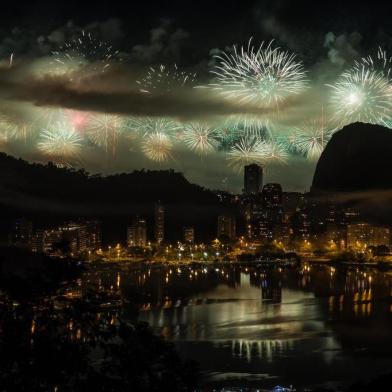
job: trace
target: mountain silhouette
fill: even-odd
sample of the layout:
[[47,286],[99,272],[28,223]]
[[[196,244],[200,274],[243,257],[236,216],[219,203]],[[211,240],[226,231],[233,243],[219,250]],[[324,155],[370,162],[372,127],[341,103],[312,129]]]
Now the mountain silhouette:
[[353,123],[336,132],[328,143],[321,156],[317,164],[312,185],[312,193],[317,192],[349,192],[392,189],[392,130],[379,125],[360,123]]
[[35,226],[45,226],[62,222],[63,220],[83,217],[100,219],[104,225],[104,239],[107,243],[116,240],[125,240],[126,226],[132,216],[139,215],[147,218],[150,233],[149,237],[153,240],[154,203],[159,201],[164,205],[166,212],[166,238],[171,239],[182,239],[183,226],[194,226],[197,238],[202,239],[215,237],[217,216],[222,209],[222,205],[216,193],[191,183],[180,173],[170,170],[143,170],[106,176],[90,175],[85,171],[57,167],[50,162],[46,165],[31,163],[0,153],[0,212],[8,226],[14,217],[23,216],[32,220]]

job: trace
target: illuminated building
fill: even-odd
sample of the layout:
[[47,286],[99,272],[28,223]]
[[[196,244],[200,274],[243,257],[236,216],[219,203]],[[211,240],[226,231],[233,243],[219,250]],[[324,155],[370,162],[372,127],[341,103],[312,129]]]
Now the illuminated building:
[[246,195],[257,194],[261,191],[262,187],[263,175],[263,168],[256,164],[251,164],[244,167],[244,192]]
[[386,227],[378,226],[374,226],[370,224],[366,223],[356,223],[354,224],[349,224],[347,227],[347,247],[354,249],[364,249],[370,246],[378,246],[383,245],[389,247],[390,243],[390,229]]
[[73,254],[77,254],[88,251],[88,236],[87,229],[86,225],[82,224],[74,223],[70,223],[63,226],[58,229],[62,235],[62,240],[68,242],[69,246],[69,251]]
[[262,192],[263,208],[268,209],[282,209],[283,194],[281,185],[276,183],[269,183],[264,186]]
[[294,213],[303,205],[304,201],[304,196],[302,193],[296,192],[284,192],[283,195],[282,200],[283,208],[284,212],[290,215]]
[[142,247],[146,246],[147,238],[147,227],[145,218],[137,217],[133,219],[132,223],[129,227],[128,225],[127,234],[127,243],[129,247],[136,246]]
[[222,215],[218,216],[218,221],[217,236],[218,238],[223,237],[225,237],[231,240],[234,240],[236,236],[236,224],[235,217],[234,215],[224,214],[226,215]]
[[162,243],[164,240],[164,236],[165,232],[164,227],[164,219],[165,211],[163,205],[159,202],[155,204],[155,240],[158,245]]
[[194,242],[194,228],[192,227],[188,227],[184,228],[184,241],[189,244],[193,244]]
[[30,247],[32,242],[32,223],[24,218],[20,218],[15,221],[12,230],[10,237],[11,244],[15,246]]
[[260,240],[264,241],[271,240],[272,238],[272,231],[268,221],[264,218],[263,218],[258,221],[259,230],[259,234]]
[[36,231],[32,237],[31,248],[33,252],[41,252],[56,256],[63,256],[68,254],[77,255],[92,250],[97,249],[101,244],[101,232],[99,222],[95,221],[83,221],[79,223],[71,222],[55,228],[49,229],[40,229]]
[[97,220],[91,219],[93,220],[85,220],[84,223],[85,224],[87,229],[88,245],[87,245],[89,250],[91,251],[99,249],[102,245],[102,236],[101,223]]
[[44,241],[43,243],[44,235],[44,230],[40,229],[38,229],[32,234],[31,245],[31,250],[34,252],[43,252],[44,250]]

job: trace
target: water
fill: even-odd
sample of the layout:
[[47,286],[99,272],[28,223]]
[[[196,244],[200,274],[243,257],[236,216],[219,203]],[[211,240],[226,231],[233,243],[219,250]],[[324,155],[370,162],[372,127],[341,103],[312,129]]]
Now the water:
[[199,268],[180,267],[145,268],[135,271],[125,269],[116,273],[108,272],[100,277],[108,284],[117,285],[124,294],[132,287],[143,293],[145,300],[141,307],[139,319],[149,323],[155,331],[174,343],[183,358],[192,358],[200,363],[204,382],[213,385],[236,385],[268,388],[278,384],[288,385],[292,384],[298,388],[320,385],[348,385],[362,378],[366,379],[392,370],[392,274],[374,270],[336,269],[326,266],[314,266],[306,265],[297,269],[277,270],[261,270],[256,268],[235,266]]

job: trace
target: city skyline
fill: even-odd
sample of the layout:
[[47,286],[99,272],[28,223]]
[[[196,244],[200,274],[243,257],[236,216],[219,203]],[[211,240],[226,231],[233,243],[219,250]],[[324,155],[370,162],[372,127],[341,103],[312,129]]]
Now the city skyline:
[[236,0],[162,1],[22,0],[2,4],[0,15],[0,353],[0,390],[42,392],[262,392],[369,392],[389,390],[392,382],[392,93],[392,4],[384,1]]

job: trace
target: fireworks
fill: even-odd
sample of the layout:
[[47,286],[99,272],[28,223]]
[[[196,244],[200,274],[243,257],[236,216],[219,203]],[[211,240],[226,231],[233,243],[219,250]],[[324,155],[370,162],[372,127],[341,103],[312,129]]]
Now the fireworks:
[[80,34],[73,39],[67,42],[56,51],[53,52],[55,65],[57,73],[66,73],[69,69],[74,70],[76,65],[78,67],[83,66],[89,63],[94,63],[94,69],[102,72],[109,68],[112,61],[119,57],[119,52],[114,50],[113,47],[105,42],[98,39],[90,32],[83,30]]
[[273,163],[286,164],[289,157],[289,155],[286,149],[282,143],[276,141],[270,140],[272,141],[267,141],[262,143],[260,147],[260,153],[262,162],[265,164]]
[[0,116],[0,143],[3,144],[8,142],[14,136],[16,127],[12,125],[5,116]]
[[78,130],[82,130],[88,127],[91,118],[91,114],[90,114],[86,112],[75,110],[66,110],[66,112],[68,120],[73,127]]
[[179,123],[170,119],[166,118],[155,118],[144,117],[140,118],[131,118],[127,126],[130,130],[138,132],[144,137],[150,134],[162,133],[168,136],[172,136],[176,133],[180,131],[181,128]]
[[246,136],[267,138],[271,135],[271,131],[273,127],[272,122],[265,118],[255,115],[244,114],[242,115],[235,115],[229,116],[228,120],[225,122],[225,126],[231,127],[237,132],[245,134]]
[[225,53],[221,56],[215,56],[218,62],[218,64],[212,72],[216,77],[216,82],[210,86],[220,91],[223,95],[240,103],[249,103],[261,106],[268,106],[275,105],[292,95],[301,93],[307,87],[306,75],[302,63],[296,60],[295,55],[283,51],[279,48],[272,48],[272,42],[265,46],[263,42],[258,49],[252,47],[250,39],[247,49],[242,47],[239,51],[235,45],[233,48],[234,53]]
[[183,135],[183,141],[187,147],[201,155],[205,155],[213,151],[218,146],[217,137],[218,135],[216,129],[211,129],[200,124],[190,124],[185,127],[185,131]]
[[147,135],[144,139],[141,146],[142,151],[148,159],[156,162],[161,163],[167,160],[171,155],[172,143],[170,139],[167,135],[163,133],[158,132],[156,133],[152,133]]
[[71,161],[75,160],[81,152],[82,140],[74,128],[70,127],[63,123],[59,123],[54,126],[43,131],[40,136],[40,140],[38,143],[38,149],[45,155],[55,160],[58,164],[62,165],[69,166]]
[[320,156],[326,145],[330,139],[335,129],[331,129],[327,127],[323,119],[314,120],[297,129],[297,131],[292,139],[292,146],[303,155],[310,160],[317,160]]
[[147,93],[153,93],[154,91],[165,92],[169,92],[185,86],[191,86],[195,82],[196,78],[196,73],[189,73],[179,70],[175,64],[173,67],[166,67],[165,65],[161,65],[157,68],[151,67],[144,78],[136,82],[139,86],[140,92]]
[[121,117],[114,115],[105,114],[101,114],[91,117],[89,125],[87,131],[88,136],[91,141],[99,147],[104,148],[107,153],[110,149],[114,155],[117,143],[117,142],[122,130],[122,121]]
[[264,153],[265,153],[263,140],[255,137],[256,138],[243,138],[231,148],[227,155],[228,164],[236,171],[241,172],[244,166],[250,164],[255,163],[259,164],[263,163]]
[[376,71],[372,71],[363,65],[345,72],[334,85],[330,85],[332,92],[330,100],[332,110],[336,119],[343,123],[347,123],[359,121],[378,124],[382,124],[390,118],[392,113],[392,89],[386,78]]
[[375,57],[370,56],[363,58],[359,62],[357,61],[355,65],[356,68],[366,67],[378,73],[390,81],[392,58],[388,56],[386,52],[379,47],[377,53]]
[[28,136],[32,131],[32,127],[26,122],[18,120],[18,121],[14,119],[4,115],[0,115],[0,143],[6,143],[12,140],[17,140],[22,139],[26,140]]
[[225,151],[230,150],[233,145],[240,142],[240,141],[245,135],[245,133],[243,129],[224,125],[220,128],[216,129],[219,135],[219,142],[218,150],[222,150]]

